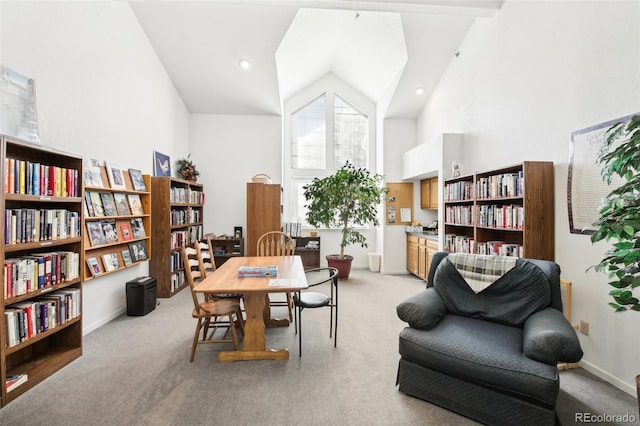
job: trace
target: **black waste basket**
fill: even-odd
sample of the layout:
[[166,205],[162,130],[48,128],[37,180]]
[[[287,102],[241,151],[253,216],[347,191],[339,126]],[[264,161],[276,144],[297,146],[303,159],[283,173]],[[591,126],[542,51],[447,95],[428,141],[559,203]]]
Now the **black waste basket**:
[[126,283],[127,315],[132,316],[143,316],[155,309],[156,305],[157,283],[157,279],[152,277],[143,276],[127,282]]

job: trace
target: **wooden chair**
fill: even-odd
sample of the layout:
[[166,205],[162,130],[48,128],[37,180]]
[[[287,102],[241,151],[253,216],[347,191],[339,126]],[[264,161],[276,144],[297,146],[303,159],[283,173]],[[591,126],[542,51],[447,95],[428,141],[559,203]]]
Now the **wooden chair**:
[[[202,278],[206,278],[207,274],[212,273],[216,270],[216,266],[210,238],[195,242],[195,247],[197,251],[198,258],[200,262],[203,276]],[[242,294],[217,294],[215,295],[206,295],[206,300],[221,299],[226,299],[228,298],[242,300]],[[242,318],[242,307],[237,314]]]
[[295,313],[295,329],[299,336],[299,355],[301,358],[302,350],[302,330],[301,317],[302,311],[306,308],[313,308],[330,307],[330,325],[329,336],[334,338],[334,347],[337,347],[338,304],[338,269],[331,267],[326,267],[322,268],[316,268],[305,271],[309,288],[330,282],[328,294],[317,290],[311,291],[299,291],[293,296],[293,301],[296,308]]
[[[201,344],[233,342],[235,350],[239,349],[236,327],[236,321],[243,332],[243,320],[238,315],[240,307],[239,299],[228,298],[200,301],[195,289],[196,284],[204,277],[202,264],[198,257],[198,253],[196,247],[192,245],[181,248],[185,270],[185,275],[190,287],[194,305],[192,316],[198,320],[191,349],[190,362],[193,362],[197,345]],[[217,330],[225,330],[224,335],[218,339],[214,337]],[[227,338],[230,330],[232,339]]]
[[[295,252],[295,244],[291,236],[283,232],[277,231],[272,231],[264,234],[257,240],[257,256],[292,256]],[[288,309],[289,321],[293,321],[293,305],[292,294],[288,292],[285,295],[287,300],[272,300],[268,294],[267,298],[270,306],[286,306]]]

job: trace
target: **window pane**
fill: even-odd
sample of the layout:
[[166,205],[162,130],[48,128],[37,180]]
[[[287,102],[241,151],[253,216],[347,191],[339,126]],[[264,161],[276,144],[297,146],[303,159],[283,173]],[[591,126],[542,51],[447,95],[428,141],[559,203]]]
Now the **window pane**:
[[326,99],[326,95],[323,95],[292,114],[292,131],[291,164],[293,169],[324,169],[326,166],[326,142],[326,113],[325,109]]
[[351,162],[357,167],[368,168],[368,160],[369,156],[368,151],[369,146],[368,123],[368,117],[336,94],[334,115],[335,119],[334,144],[334,166],[336,169],[342,167],[347,160]]

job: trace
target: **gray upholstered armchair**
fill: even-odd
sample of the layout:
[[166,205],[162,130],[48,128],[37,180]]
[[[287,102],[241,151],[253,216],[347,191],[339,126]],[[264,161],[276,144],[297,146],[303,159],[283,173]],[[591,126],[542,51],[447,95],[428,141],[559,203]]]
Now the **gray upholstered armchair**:
[[400,332],[399,350],[400,354],[397,382],[401,392],[429,401],[484,423],[494,425],[539,425],[556,423],[555,406],[559,390],[558,362],[578,362],[583,355],[574,329],[562,314],[559,265],[549,261],[491,256],[439,253],[434,254],[426,290],[402,302],[397,308],[398,316],[410,325]]

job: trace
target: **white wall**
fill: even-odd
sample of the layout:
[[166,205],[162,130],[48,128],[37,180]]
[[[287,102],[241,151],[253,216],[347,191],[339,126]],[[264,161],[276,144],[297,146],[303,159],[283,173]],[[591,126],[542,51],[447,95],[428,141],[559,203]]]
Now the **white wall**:
[[460,58],[454,58],[418,120],[418,143],[436,139],[438,134],[449,132],[464,133],[465,146],[468,151],[467,162],[474,158],[473,164],[464,164],[464,174],[528,160],[549,160],[555,162],[555,239],[556,261],[561,266],[563,278],[573,282],[572,321],[586,320],[590,323],[590,336],[579,335],[585,354],[581,365],[631,394],[635,393],[634,376],[640,372],[640,353],[637,349],[640,313],[615,314],[607,305],[609,289],[605,277],[594,272],[585,272],[588,267],[597,263],[607,247],[605,243],[592,245],[588,236],[569,234],[566,191],[570,132],[640,111],[640,3],[636,1],[619,2],[527,1],[508,0],[494,17],[477,20],[460,48]]
[[[123,2],[2,2],[0,62],[35,79],[41,140],[42,144],[92,158],[116,162],[124,167],[138,168],[152,175],[152,151],[156,149],[175,158],[185,155],[189,139],[188,112],[128,5]],[[125,282],[137,276],[148,275],[148,262],[138,266],[84,283],[83,299],[83,328],[87,333],[126,311]]]
[[281,184],[282,144],[281,139],[282,125],[280,116],[255,116],[192,114],[190,119],[191,151],[199,170],[202,170],[199,182],[205,186],[205,203],[204,228],[206,233],[233,235],[234,226],[242,226],[246,237],[246,184],[255,175],[263,173],[271,177],[273,184]]

